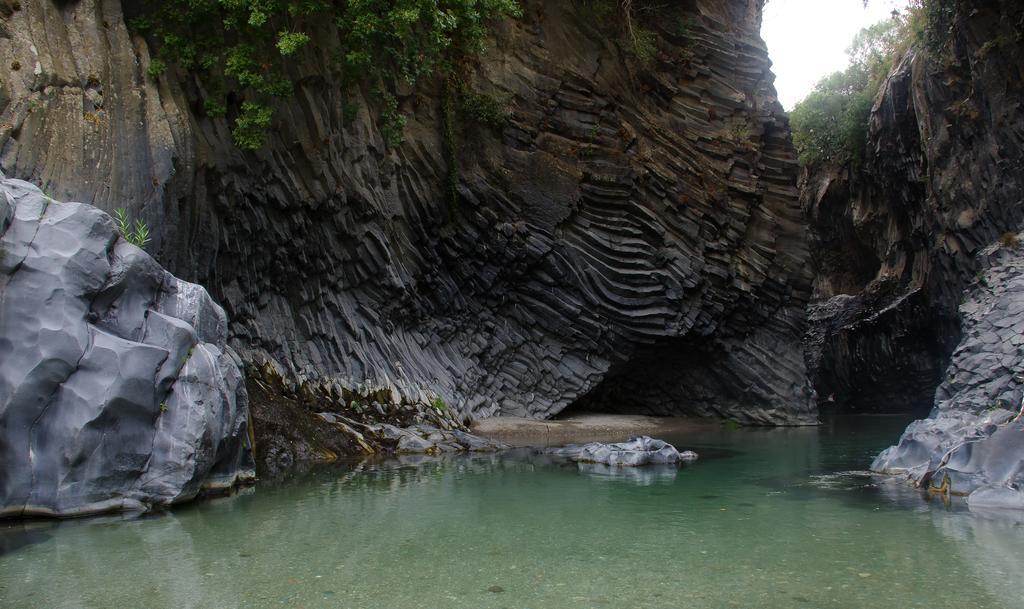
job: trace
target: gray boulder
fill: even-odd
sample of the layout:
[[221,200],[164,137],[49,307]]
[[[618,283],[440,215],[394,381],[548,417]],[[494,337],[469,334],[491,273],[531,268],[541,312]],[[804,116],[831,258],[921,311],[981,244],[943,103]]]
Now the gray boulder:
[[226,345],[226,315],[202,287],[174,278],[144,251],[120,238],[112,218],[89,204],[55,202],[29,183],[0,176],[0,516],[73,516],[106,511],[143,509],[190,500],[204,489],[228,487],[254,475],[249,432],[247,398],[237,359]]
[[672,464],[697,460],[698,455],[691,451],[680,452],[672,445],[664,441],[644,436],[631,438],[625,442],[608,444],[594,442],[583,445],[570,445],[550,451],[554,454],[568,457],[580,463],[602,464],[612,466],[629,466],[633,467],[651,464]]
[[967,496],[971,507],[1024,507],[1024,417],[1020,416],[1024,395],[1024,269],[1024,254],[1008,238],[1009,246],[992,246],[982,252],[989,270],[981,274],[970,295],[960,307],[964,336],[954,353],[943,382],[936,392],[936,404],[929,418],[910,423],[898,444],[882,452],[871,465],[874,471],[905,476],[915,484],[938,491]]

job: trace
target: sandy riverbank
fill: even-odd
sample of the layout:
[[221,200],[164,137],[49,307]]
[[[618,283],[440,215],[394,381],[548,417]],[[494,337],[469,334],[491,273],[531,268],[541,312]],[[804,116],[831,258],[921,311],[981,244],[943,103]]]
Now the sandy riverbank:
[[622,441],[632,436],[641,435],[657,436],[665,433],[709,424],[699,420],[675,417],[654,417],[638,415],[589,414],[581,413],[564,419],[540,420],[517,417],[494,417],[477,421],[472,424],[471,431],[476,435],[501,441],[512,446],[543,446],[596,441]]

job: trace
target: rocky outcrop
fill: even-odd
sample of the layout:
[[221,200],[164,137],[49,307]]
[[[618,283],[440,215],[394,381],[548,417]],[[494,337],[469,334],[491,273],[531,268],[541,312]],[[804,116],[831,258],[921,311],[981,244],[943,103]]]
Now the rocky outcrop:
[[[10,174],[42,184],[56,197],[70,194],[108,210],[123,205],[155,229],[152,251],[174,272],[206,286],[228,311],[230,343],[253,370],[273,369],[294,388],[328,397],[386,389],[394,403],[429,402],[439,396],[462,415],[513,414],[547,418],[578,402],[597,409],[724,416],[751,423],[810,423],[816,421],[799,344],[809,286],[806,228],[794,188],[796,171],[785,115],[775,99],[765,46],[758,36],[761,1],[664,3],[637,24],[656,33],[648,64],[632,54],[616,19],[597,19],[587,3],[525,1],[523,19],[502,24],[490,49],[466,76],[469,86],[508,105],[512,119],[497,130],[458,116],[456,158],[446,160],[439,85],[410,92],[399,86],[400,110],[408,115],[404,144],[388,149],[381,136],[372,94],[340,84],[329,60],[338,43],[328,35],[305,47],[292,75],[299,86],[293,101],[277,106],[270,142],[259,153],[242,153],[229,142],[233,107],[224,119],[201,113],[205,93],[191,77],[173,69],[154,82],[144,76],[150,48],[124,25],[131,4],[114,0],[40,1],[3,15],[0,163]],[[458,164],[457,202],[449,203],[443,188],[452,160]]]
[[1024,257],[1018,237],[981,252],[986,267],[960,310],[963,320],[964,338],[955,350],[944,380],[936,393],[936,405],[929,418],[911,423],[898,443],[878,456],[871,467],[875,471],[906,476],[914,483],[937,492],[967,495],[970,506],[1024,508]]
[[894,67],[875,101],[862,165],[816,169],[803,177],[801,196],[813,226],[816,275],[807,342],[809,370],[820,398],[852,412],[927,410],[960,334],[957,309],[962,293],[977,271],[976,253],[1005,232],[1016,232],[1024,219],[1024,109],[1024,43],[1020,34],[1024,25],[1024,5],[1008,0],[988,3],[957,3],[946,49],[912,50]]
[[680,451],[667,442],[646,436],[639,436],[620,443],[606,443],[594,442],[582,445],[569,445],[548,451],[551,454],[568,457],[579,463],[601,464],[611,466],[620,466],[637,467],[651,464],[658,465],[676,464],[698,460],[698,455],[692,451]]
[[110,216],[87,204],[56,202],[30,183],[4,179],[0,185],[0,464],[0,516],[74,516],[112,510],[133,510],[188,501],[204,490],[225,488],[254,477],[246,395],[236,358],[226,343],[227,322],[223,311],[200,286],[176,279],[143,251],[120,237]]

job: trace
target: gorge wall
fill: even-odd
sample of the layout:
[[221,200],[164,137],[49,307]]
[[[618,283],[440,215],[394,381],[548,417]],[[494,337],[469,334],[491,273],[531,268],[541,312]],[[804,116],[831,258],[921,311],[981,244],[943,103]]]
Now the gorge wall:
[[[328,35],[301,50],[295,99],[278,107],[269,143],[256,153],[240,152],[230,141],[231,116],[211,119],[200,110],[205,93],[190,76],[172,69],[155,81],[145,76],[151,49],[128,29],[119,0],[39,1],[0,4],[0,164],[7,175],[40,184],[50,197],[88,202],[108,211],[123,206],[154,229],[150,251],[175,274],[206,286],[227,311],[229,342],[255,375],[271,374],[321,394],[388,389],[395,400],[428,401],[440,396],[464,415],[487,416],[498,413],[548,417],[577,402],[597,409],[716,415],[753,423],[812,423],[816,418],[799,342],[811,283],[807,228],[795,190],[796,166],[785,116],[775,98],[765,45],[758,36],[761,2],[692,0],[665,6],[644,25],[656,33],[656,51],[647,63],[625,50],[618,26],[595,19],[587,2],[525,2],[523,18],[502,23],[490,49],[472,69],[471,86],[509,104],[512,119],[502,128],[490,128],[461,116],[457,129],[459,178],[454,205],[443,193],[447,166],[438,84],[399,92],[400,109],[408,115],[404,144],[391,148],[382,140],[372,97],[364,89],[340,86],[331,64],[332,40]],[[969,226],[942,239],[943,247],[970,248],[974,232],[999,230],[978,210]],[[911,272],[924,266],[904,254],[889,262],[899,286],[925,280]],[[971,133],[1004,145],[994,125]],[[1000,184],[982,171],[977,181],[998,192]],[[907,162],[889,171],[920,171]]]
[[928,488],[932,492],[967,496],[971,508],[1024,508],[1024,390],[1024,375],[1021,370],[1024,353],[1024,254],[1020,246],[1020,236],[1015,235],[1013,240],[988,246],[977,255],[985,279],[973,284],[960,308],[963,324],[963,339],[956,348],[936,395],[936,404],[929,417],[911,423],[897,443],[876,457],[871,470],[905,477],[916,486]]
[[979,267],[975,254],[1006,232],[1017,233],[1024,218],[1024,76],[1020,67],[1024,65],[1024,7],[1016,1],[981,3],[946,2],[953,8],[945,49],[913,49],[893,68],[874,103],[863,164],[817,168],[803,175],[800,193],[812,225],[815,267],[814,302],[809,310],[808,365],[819,397],[852,412],[928,410],[961,332],[957,309],[965,287],[972,282]]

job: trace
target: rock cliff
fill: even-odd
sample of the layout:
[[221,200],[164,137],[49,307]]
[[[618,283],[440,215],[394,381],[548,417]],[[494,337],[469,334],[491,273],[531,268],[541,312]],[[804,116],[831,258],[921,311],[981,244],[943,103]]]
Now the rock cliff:
[[[403,144],[390,149],[382,139],[372,96],[359,87],[341,87],[331,67],[332,40],[326,36],[307,47],[292,76],[300,84],[293,101],[281,104],[269,143],[257,153],[242,153],[230,143],[230,118],[209,118],[199,111],[206,93],[188,75],[172,69],[154,81],[145,77],[150,47],[126,27],[125,8],[119,0],[39,1],[0,5],[0,164],[9,175],[40,183],[56,198],[74,197],[107,210],[123,205],[154,228],[153,252],[174,273],[206,286],[227,311],[229,342],[254,371],[271,370],[304,391],[331,398],[382,389],[395,401],[429,401],[439,396],[464,415],[514,414],[546,418],[578,402],[597,409],[713,415],[754,423],[810,423],[816,419],[799,344],[810,283],[806,226],[795,191],[796,168],[785,115],[776,101],[765,47],[758,35],[761,1],[667,3],[642,23],[657,35],[648,61],[629,53],[616,25],[595,19],[587,2],[524,2],[524,18],[502,24],[489,50],[469,71],[470,86],[508,104],[512,118],[504,128],[488,128],[463,115],[455,127],[458,153],[446,159],[438,84],[410,91],[398,87],[400,108],[409,118]],[[457,201],[448,202],[443,182],[458,163]]]
[[1004,233],[1018,231],[1024,218],[1024,72],[1024,5],[1004,0],[990,3],[945,3],[954,7],[944,50],[912,50],[893,68],[875,101],[862,165],[822,168],[803,175],[800,193],[812,225],[816,268],[814,300],[809,312],[808,367],[819,396],[851,411],[928,409],[960,334],[957,310],[962,293],[977,271],[976,253]]
[[929,417],[911,424],[896,445],[879,454],[871,468],[876,471],[906,476],[914,483],[938,492],[966,495],[972,507],[1024,508],[1024,342],[1024,253],[1016,236],[1005,245],[997,244],[981,252],[983,271],[960,309],[964,321],[963,340],[956,348],[944,379],[936,394],[936,406]]
[[202,287],[174,278],[139,248],[121,239],[110,216],[86,204],[57,202],[27,182],[3,179],[0,185],[0,462],[0,516],[72,516],[114,510],[136,510],[190,500],[205,489],[223,489],[254,476],[246,393],[235,357],[226,343],[226,316]]

